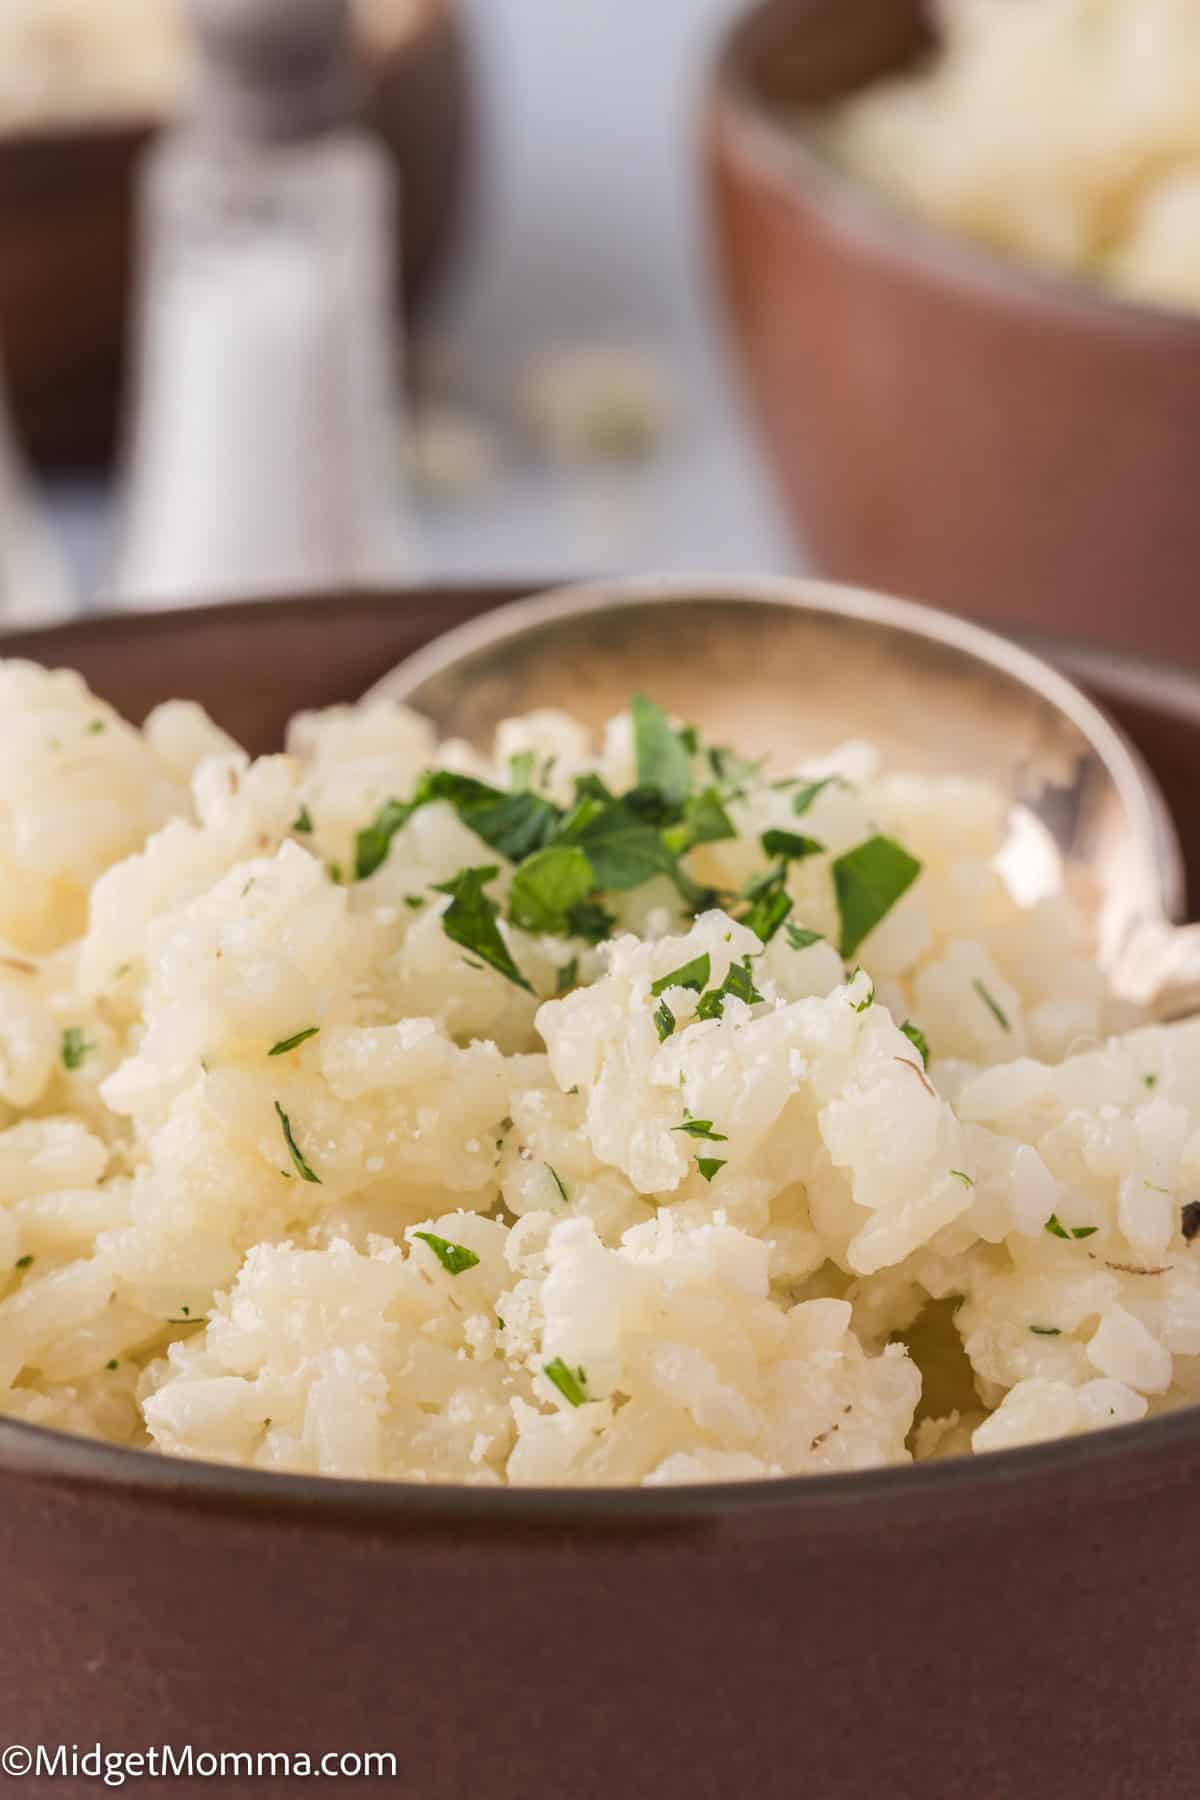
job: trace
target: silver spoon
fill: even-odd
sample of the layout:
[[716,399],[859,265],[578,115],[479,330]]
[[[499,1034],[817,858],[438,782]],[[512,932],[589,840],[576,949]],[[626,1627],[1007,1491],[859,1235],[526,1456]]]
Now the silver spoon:
[[367,698],[400,700],[431,719],[441,737],[458,737],[486,751],[502,718],[546,707],[565,709],[595,730],[640,691],[699,728],[704,736],[786,769],[855,737],[876,744],[889,767],[931,774],[957,774],[986,779],[1011,799],[1013,824],[1004,865],[1019,895],[1031,899],[1064,883],[1094,920],[1097,956],[1117,992],[1168,1019],[1200,1010],[1200,926],[1183,926],[1184,878],[1179,843],[1156,782],[1129,741],[1079,689],[1037,656],[971,623],[887,596],[805,579],[765,578],[723,582],[655,579],[588,584],[561,589],[509,606],[453,630],[405,661],[373,688]]

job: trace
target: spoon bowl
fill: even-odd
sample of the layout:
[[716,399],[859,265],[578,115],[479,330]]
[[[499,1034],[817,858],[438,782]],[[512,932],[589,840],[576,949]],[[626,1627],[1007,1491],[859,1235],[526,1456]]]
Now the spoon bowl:
[[487,750],[502,718],[547,707],[566,710],[595,732],[639,690],[700,729],[705,738],[769,760],[781,772],[856,738],[875,744],[888,765],[928,775],[956,775],[987,781],[1008,797],[1013,815],[1004,868],[1019,897],[1032,900],[1065,885],[1093,921],[1097,956],[1118,993],[1171,1018],[1200,1004],[1200,940],[1178,923],[1184,908],[1183,864],[1175,830],[1155,780],[1132,745],[1099,708],[1050,664],[1010,641],[958,618],[875,593],[805,579],[762,578],[722,582],[656,579],[588,584],[555,590],[454,629],[404,662],[371,690],[369,697],[402,701],[428,717],[439,733]]

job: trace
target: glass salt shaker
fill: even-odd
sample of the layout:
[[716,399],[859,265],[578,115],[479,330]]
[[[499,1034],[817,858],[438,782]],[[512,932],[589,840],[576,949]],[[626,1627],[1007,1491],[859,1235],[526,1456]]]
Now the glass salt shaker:
[[142,249],[131,437],[115,598],[128,608],[387,584],[412,578],[420,564],[405,495],[401,453],[403,413],[398,379],[394,170],[385,151],[358,122],[358,85],[348,0],[185,0],[196,38],[198,68],[189,113],[150,153],[141,182]]
[[78,598],[64,555],[46,519],[11,420],[3,367],[0,361],[0,621],[5,627],[59,622],[78,611]]

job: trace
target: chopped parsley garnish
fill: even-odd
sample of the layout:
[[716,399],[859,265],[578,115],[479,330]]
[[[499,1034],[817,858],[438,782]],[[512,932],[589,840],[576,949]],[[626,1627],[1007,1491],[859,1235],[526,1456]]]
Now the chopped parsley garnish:
[[441,925],[446,936],[527,992],[534,991],[515,963],[500,933],[496,920],[498,905],[484,893],[485,883],[493,879],[499,871],[493,867],[464,869],[449,882],[436,885],[436,891],[451,895],[451,904],[442,916]]
[[1100,1229],[1096,1226],[1068,1227],[1063,1224],[1058,1218],[1057,1213],[1052,1213],[1046,1222],[1044,1228],[1049,1234],[1064,1240],[1072,1239],[1076,1240],[1085,1239],[1096,1233]]
[[313,820],[306,804],[302,804],[296,818],[291,827],[292,834],[311,835],[314,830]]
[[578,957],[573,957],[565,964],[560,966],[557,972],[556,985],[556,992],[559,996],[569,993],[578,985],[579,962]]
[[296,1171],[304,1181],[321,1186],[321,1179],[313,1170],[301,1152],[296,1142],[289,1117],[278,1101],[274,1101],[274,1107],[279,1119],[286,1144]]
[[639,815],[630,796],[620,799],[585,793],[561,823],[555,838],[556,844],[573,844],[585,852],[593,868],[597,888],[604,892],[628,891],[662,874],[675,881],[685,899],[701,896],[701,891],[686,879],[657,826]]
[[68,1071],[77,1071],[96,1046],[86,1041],[82,1029],[78,1027],[69,1027],[64,1030],[62,1038],[61,1055],[62,1062]]
[[565,1184],[556,1169],[547,1163],[545,1166],[553,1181],[564,1204],[569,1204],[569,1195]]
[[802,860],[824,852],[825,846],[811,837],[779,829],[771,829],[762,834],[760,841],[764,852],[767,856],[788,861]]
[[1144,1182],[1144,1186],[1148,1189],[1157,1193],[1166,1195],[1170,1193],[1170,1189],[1147,1179]]
[[792,796],[792,811],[798,816],[803,816],[809,810],[819,794],[832,784],[842,784],[844,779],[836,774],[806,783]]
[[972,982],[972,987],[1004,1031],[1011,1031],[1010,1022],[1005,1013],[980,978],[975,978]]
[[840,951],[847,960],[887,915],[920,874],[922,865],[899,844],[886,836],[877,835],[835,859],[831,867],[841,924]]
[[923,1031],[912,1020],[906,1020],[900,1027],[901,1032],[913,1045],[921,1056],[923,1069],[927,1070],[929,1065],[930,1052],[928,1041]]
[[690,797],[685,803],[682,822],[663,831],[664,841],[673,854],[679,855],[696,846],[730,840],[736,837],[737,831],[727,812],[717,789],[710,787],[697,796]]
[[800,927],[788,922],[785,927],[786,935],[789,943],[792,948],[799,951],[810,947],[816,943],[824,941],[823,934],[807,928]]
[[1032,1333],[1039,1336],[1052,1337],[1061,1335],[1061,1328],[1032,1325],[1029,1328]]
[[594,899],[585,899],[571,908],[567,918],[567,930],[570,935],[594,944],[602,942],[610,935],[615,922],[615,916]]
[[568,930],[571,910],[585,900],[595,886],[594,870],[586,854],[576,846],[551,847],[536,852],[520,864],[513,881],[510,898],[510,917],[516,925],[532,933],[562,933]]
[[522,792],[529,789],[532,785],[535,762],[535,754],[531,749],[512,754],[509,759],[509,785],[512,792]]
[[117,1358],[111,1358],[105,1365],[105,1369],[109,1372],[115,1372],[120,1364]]
[[534,792],[510,793],[463,774],[443,769],[423,773],[409,802],[385,801],[373,822],[356,835],[355,878],[368,879],[386,860],[393,838],[419,809],[440,799],[451,804],[463,822],[492,848],[512,861],[520,861],[546,845],[561,817],[559,810]]
[[731,965],[724,981],[721,985],[702,994],[695,1014],[696,1020],[720,1019],[723,1015],[725,1002],[729,998],[735,998],[750,1006],[764,1000],[754,985],[750,964],[750,957],[746,957],[742,963]]
[[666,1001],[662,1000],[653,1015],[655,1026],[660,1043],[664,1041],[671,1036],[675,1029],[677,1021]]
[[344,872],[341,865],[336,862],[330,862],[327,866],[327,871],[331,880],[334,885],[343,885],[344,879]]
[[13,1267],[18,1270],[26,1270],[31,1266],[35,1260],[33,1254],[25,1254],[17,1260]]
[[[862,1000],[849,1002],[852,1010],[860,1014],[866,1011],[874,1004],[875,996],[875,987],[873,982],[869,982],[868,991],[866,995]],[[859,974],[864,973],[860,968],[856,968],[849,978],[851,986],[855,982]]]
[[1181,1209],[1181,1229],[1185,1242],[1191,1242],[1200,1232],[1200,1201],[1192,1200],[1185,1203]]
[[107,723],[103,718],[98,718],[91,721],[86,728],[86,735],[92,736],[101,734],[105,732],[107,728]]
[[951,1176],[958,1179],[962,1184],[968,1188],[972,1188],[975,1184],[974,1179],[965,1172],[958,1169],[951,1169],[949,1172]]
[[791,913],[794,902],[785,890],[786,864],[781,862],[769,878],[761,882],[748,908],[738,916],[738,922],[752,930],[763,944],[770,942]]
[[467,1247],[451,1242],[431,1232],[417,1230],[412,1236],[428,1245],[445,1271],[452,1276],[457,1276],[480,1263],[480,1257]]
[[1157,1085],[1159,1076],[1155,1073],[1146,1073],[1142,1075],[1142,1082],[1145,1088],[1152,1091]]
[[688,1118],[682,1123],[672,1128],[673,1131],[683,1133],[692,1138],[715,1142],[728,1142],[727,1135],[714,1131],[712,1121]]
[[656,788],[670,804],[683,805],[691,790],[690,754],[679,732],[674,729],[664,711],[643,696],[634,694],[631,705],[638,788]]
[[710,955],[706,952],[681,966],[652,984],[651,995],[657,998],[671,988],[680,988],[702,993],[710,978],[711,966]]
[[559,1356],[544,1365],[543,1373],[573,1408],[589,1403],[586,1388],[586,1374],[581,1366],[573,1370]]
[[711,1183],[720,1170],[726,1166],[726,1161],[720,1159],[699,1157],[696,1162],[699,1172],[706,1182]]
[[406,908],[413,911],[421,909],[426,903],[425,899],[422,895],[416,894],[404,895],[404,904]]
[[271,1058],[289,1053],[311,1038],[319,1034],[321,1027],[315,1026],[304,1029],[291,1037],[276,1043],[267,1053]]

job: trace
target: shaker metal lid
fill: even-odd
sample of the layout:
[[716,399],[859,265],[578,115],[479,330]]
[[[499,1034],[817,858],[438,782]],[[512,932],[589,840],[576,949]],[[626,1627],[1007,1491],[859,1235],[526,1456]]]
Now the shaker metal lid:
[[350,0],[184,0],[184,9],[195,38],[197,66],[190,113],[198,128],[245,140],[272,141],[312,135],[350,121],[357,115],[360,95]]

